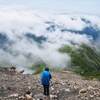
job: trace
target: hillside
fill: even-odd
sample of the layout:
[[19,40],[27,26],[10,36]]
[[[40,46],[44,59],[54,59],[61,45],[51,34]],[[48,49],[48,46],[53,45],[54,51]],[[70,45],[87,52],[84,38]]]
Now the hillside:
[[79,46],[81,47],[73,46],[74,47],[70,46],[65,46],[59,49],[60,52],[69,54],[71,57],[71,64],[70,68],[75,72],[79,74],[88,78],[92,78],[94,77],[99,79],[100,81],[100,52],[98,51],[97,50],[94,46],[91,46],[83,44],[81,45]]
[[[52,84],[50,88],[50,100],[100,100],[100,81],[95,80],[97,79],[91,80],[86,80],[80,76],[79,76],[74,73],[70,71],[61,71],[59,72],[52,72],[53,77],[52,82]],[[42,94],[42,90],[43,92],[42,86],[40,84],[39,79],[39,75],[25,74],[19,72],[13,69],[9,68],[0,68],[0,77],[1,75],[0,82],[0,100],[27,100],[23,98],[25,96],[27,91],[29,90],[32,94],[33,98],[33,100],[38,100],[42,99],[45,100],[43,95]]]

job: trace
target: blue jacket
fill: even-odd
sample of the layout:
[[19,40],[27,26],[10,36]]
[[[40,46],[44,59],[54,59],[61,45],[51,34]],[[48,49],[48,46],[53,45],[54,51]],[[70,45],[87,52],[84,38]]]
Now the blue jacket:
[[50,79],[52,78],[50,72],[48,71],[43,71],[41,75],[41,79],[42,85],[49,85]]

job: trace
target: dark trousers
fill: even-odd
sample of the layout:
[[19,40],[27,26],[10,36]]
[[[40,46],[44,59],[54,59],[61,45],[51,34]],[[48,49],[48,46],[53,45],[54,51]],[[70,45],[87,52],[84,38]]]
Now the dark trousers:
[[44,89],[44,95],[49,96],[49,85],[43,85]]

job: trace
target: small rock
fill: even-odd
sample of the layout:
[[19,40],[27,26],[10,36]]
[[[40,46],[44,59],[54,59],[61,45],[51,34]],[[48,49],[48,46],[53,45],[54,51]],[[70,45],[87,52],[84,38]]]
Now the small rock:
[[74,89],[77,90],[80,88],[78,86],[74,86]]
[[28,86],[29,91],[31,88],[31,86]]
[[92,86],[88,86],[88,90],[93,90],[94,88]]
[[44,96],[43,94],[38,94],[34,96],[36,100],[38,100],[43,99],[44,100]]
[[94,96],[95,95],[90,95],[90,98],[93,98]]
[[25,97],[23,96],[21,96],[17,99],[20,100],[25,100]]
[[9,70],[11,72],[16,72],[16,67],[12,66]]
[[29,91],[27,91],[25,95],[25,100],[33,100],[32,95],[33,94]]
[[24,70],[22,70],[18,73],[24,73]]
[[52,92],[54,89],[52,86],[51,88]]
[[25,100],[33,100],[32,96],[27,94],[25,96]]
[[16,92],[15,94],[11,94],[10,97],[18,97],[18,94]]
[[52,100],[53,98],[54,100],[57,99],[57,95],[50,95],[50,99]]
[[70,89],[69,88],[64,90],[67,92],[70,92]]
[[62,80],[60,83],[61,85],[65,85],[66,83],[65,84]]
[[88,92],[87,91],[87,89],[83,88],[85,89],[81,89],[79,92],[79,94],[84,93]]

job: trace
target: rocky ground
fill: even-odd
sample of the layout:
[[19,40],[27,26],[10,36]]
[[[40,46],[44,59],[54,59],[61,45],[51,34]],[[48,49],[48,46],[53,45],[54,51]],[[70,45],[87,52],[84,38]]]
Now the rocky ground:
[[[100,81],[94,80],[86,80],[83,78],[69,71],[63,71],[59,72],[52,72],[53,78],[51,83],[50,92],[50,100],[100,100]],[[19,72],[15,70],[17,69],[12,68],[8,69],[9,68],[0,68],[0,100],[46,100],[47,98],[43,96],[43,89],[40,83],[39,79],[39,75],[23,74],[22,72],[24,71]],[[28,93],[29,90],[32,93]]]

